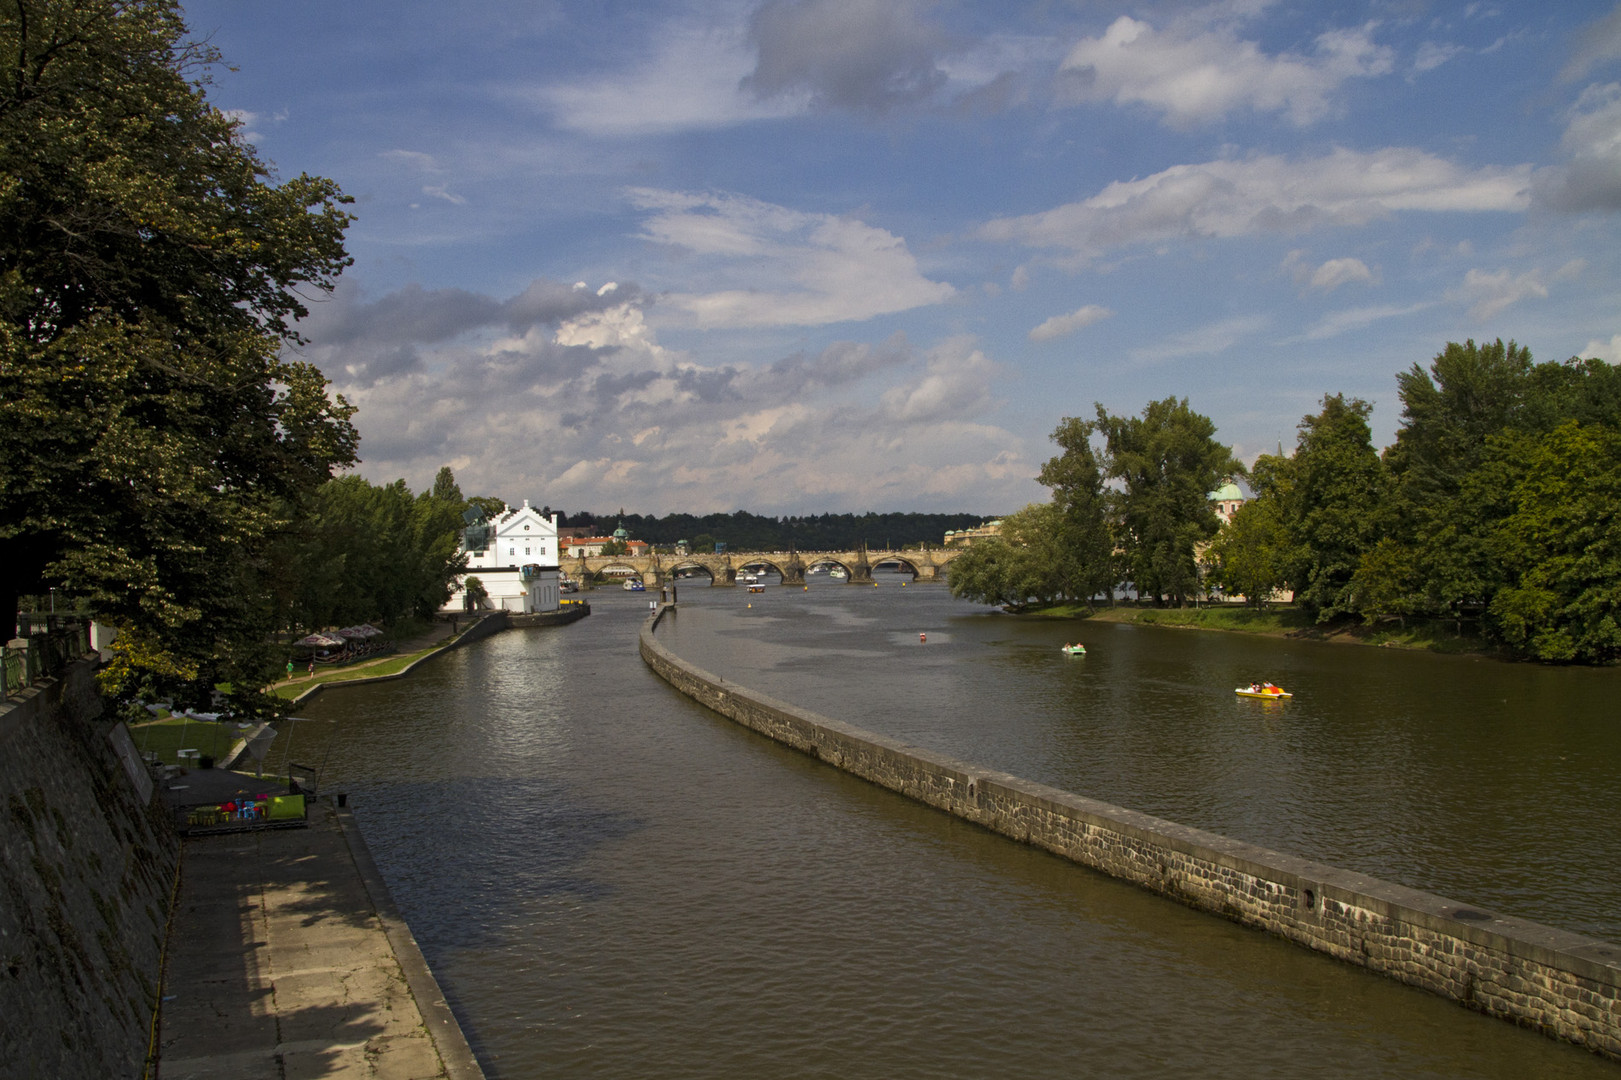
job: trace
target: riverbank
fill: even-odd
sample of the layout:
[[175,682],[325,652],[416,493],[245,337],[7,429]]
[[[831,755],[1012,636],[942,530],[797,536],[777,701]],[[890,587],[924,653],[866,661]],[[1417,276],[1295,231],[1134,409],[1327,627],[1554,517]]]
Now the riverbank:
[[474,620],[453,624],[435,622],[422,634],[402,643],[398,652],[384,657],[330,670],[317,668],[313,675],[299,675],[271,684],[268,691],[299,706],[326,688],[357,685],[402,678],[420,664],[437,655],[507,629],[545,627],[566,625],[590,615],[589,603],[576,601],[559,611],[516,616],[503,611],[492,612]]
[[1268,933],[1439,996],[1617,1059],[1621,1057],[1621,948],[1607,941],[1551,927],[1332,865],[1223,836],[986,768],[811,712],[703,671],[673,654],[654,634],[667,609],[641,629],[642,660],[677,690],[715,712],[824,763],[962,819],[1193,907]]
[[1355,619],[1319,624],[1308,614],[1291,606],[1276,605],[1263,610],[1238,605],[1210,605],[1182,608],[1156,608],[1122,604],[1090,610],[1083,604],[1062,604],[1028,610],[1025,614],[1036,618],[1069,619],[1240,633],[1342,644],[1421,650],[1453,655],[1500,656],[1500,650],[1476,635],[1458,634],[1454,622],[1412,620],[1407,626],[1388,622],[1371,627]]
[[166,1080],[220,1076],[244,1078],[343,1075],[406,1079],[482,1080],[483,1073],[411,933],[398,914],[349,811],[323,800],[311,802],[309,828],[188,839],[170,939],[160,1030],[160,1070]]

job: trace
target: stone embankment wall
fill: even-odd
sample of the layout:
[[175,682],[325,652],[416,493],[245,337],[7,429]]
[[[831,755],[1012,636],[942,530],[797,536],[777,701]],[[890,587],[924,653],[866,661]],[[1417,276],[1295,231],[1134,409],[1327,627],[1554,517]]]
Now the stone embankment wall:
[[1195,829],[935,754],[769,698],[684,663],[654,638],[667,608],[641,630],[640,649],[644,662],[679,691],[734,721],[864,779],[993,830],[1154,891],[1473,1007],[1621,1060],[1621,946],[1510,917],[1494,915],[1445,898]]
[[114,751],[93,682],[94,664],[86,661],[0,706],[0,959],[0,1077],[101,1080],[142,1076],[148,1050],[167,921],[180,847],[169,820],[141,795]]

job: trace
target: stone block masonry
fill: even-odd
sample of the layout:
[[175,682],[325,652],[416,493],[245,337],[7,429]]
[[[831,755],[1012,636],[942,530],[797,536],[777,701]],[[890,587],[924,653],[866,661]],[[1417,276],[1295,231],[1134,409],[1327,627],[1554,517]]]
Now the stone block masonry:
[[78,1080],[141,1077],[147,1064],[166,926],[180,846],[166,815],[140,794],[115,752],[93,683],[94,664],[88,659],[0,706],[0,960],[0,1078]]
[[725,717],[869,781],[1007,836],[1193,906],[1269,933],[1621,1061],[1621,946],[1507,916],[1495,915],[1442,897],[1153,817],[923,750],[756,693],[681,661],[655,639],[657,626],[669,609],[643,623],[639,649],[646,664],[679,691]]

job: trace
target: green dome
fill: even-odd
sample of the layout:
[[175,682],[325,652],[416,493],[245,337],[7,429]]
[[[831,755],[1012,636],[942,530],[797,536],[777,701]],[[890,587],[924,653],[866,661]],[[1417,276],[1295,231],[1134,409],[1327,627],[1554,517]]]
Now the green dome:
[[1216,490],[1206,495],[1209,501],[1244,501],[1245,497],[1235,482],[1229,479]]
[[615,529],[612,535],[615,540],[623,540],[628,539],[628,533],[622,525]]

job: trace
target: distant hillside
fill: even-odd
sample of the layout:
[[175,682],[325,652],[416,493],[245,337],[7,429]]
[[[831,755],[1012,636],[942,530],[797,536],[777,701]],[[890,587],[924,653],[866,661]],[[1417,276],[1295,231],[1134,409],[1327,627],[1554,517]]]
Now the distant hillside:
[[945,532],[973,528],[995,515],[902,513],[828,514],[775,518],[755,515],[745,511],[700,516],[678,513],[659,518],[637,514],[598,514],[584,511],[563,514],[563,526],[588,526],[605,535],[622,524],[632,538],[660,545],[686,540],[690,542],[706,537],[725,543],[729,549],[742,551],[849,550],[864,543],[874,549],[941,545]]

